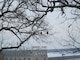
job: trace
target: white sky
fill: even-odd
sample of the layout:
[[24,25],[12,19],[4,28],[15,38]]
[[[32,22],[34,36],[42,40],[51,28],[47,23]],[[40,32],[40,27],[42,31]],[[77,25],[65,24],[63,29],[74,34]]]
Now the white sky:
[[[73,15],[70,14],[70,9],[68,9],[66,10],[66,17],[65,18],[63,18],[65,15],[62,16],[62,15],[60,15],[61,13],[60,11],[49,12],[45,18],[46,22],[48,22],[49,23],[49,26],[52,26],[50,28],[52,28],[52,32],[50,30],[49,33],[52,33],[52,32],[57,32],[53,35],[54,36],[46,39],[47,40],[49,41],[49,43],[43,43],[42,41],[41,43],[38,43],[34,40],[32,38],[29,41],[25,43],[25,45],[22,46],[26,46],[27,45],[29,48],[30,46],[47,46],[48,49],[56,49],[56,48],[59,49],[59,48],[66,48],[66,47],[60,45],[60,43],[65,44],[65,42],[63,41],[63,39],[68,39],[68,37],[67,37],[67,32],[66,31],[68,27],[68,24],[72,23],[72,21],[67,21],[67,22],[62,23],[63,21],[65,21],[65,19],[66,17],[69,17],[70,18],[70,17],[73,17]],[[1,35],[0,36],[3,34],[3,38],[4,38],[4,40],[9,40],[7,42],[9,41],[10,42],[11,41],[12,42],[12,40],[14,41],[14,40],[17,40],[17,38],[16,37],[12,35],[12,37],[10,37],[11,36],[10,32],[5,32],[5,34],[1,32]],[[75,23],[74,25],[76,25]],[[14,45],[14,43],[12,45]],[[7,34],[5,35],[5,34]],[[13,39],[11,40],[11,39]],[[30,42],[28,43],[28,42]],[[6,45],[6,43],[5,44]],[[62,24],[61,23],[62,23]],[[7,36],[7,37],[6,37]]]
[[[66,29],[69,26],[67,25],[68,23],[66,23],[65,22],[61,24],[61,22],[63,22],[65,20],[65,18],[63,18],[63,16],[59,15],[61,12],[60,11],[50,12],[47,14],[47,16],[45,17],[46,22],[48,22],[49,23],[49,25],[52,30],[52,31],[49,31],[49,33],[52,33],[52,32],[54,33],[54,32],[57,32],[53,35],[53,37],[49,37],[45,39],[48,41],[48,43],[44,43],[40,41],[40,43],[36,42],[34,39],[31,38],[28,42],[26,42],[24,45],[21,46],[27,46],[27,47],[31,47],[31,46],[47,46],[47,49],[59,49],[59,48],[66,48],[66,47],[60,45],[60,42],[61,44],[64,44],[64,42],[62,42],[64,38],[66,39],[67,38],[66,35],[67,35],[67,32],[66,31],[67,29]],[[1,35],[3,34],[3,39],[8,41],[7,42],[5,42],[5,44],[3,44],[7,46],[6,44],[7,44],[7,42],[10,42],[11,45],[14,45],[16,41],[15,40],[17,40],[17,38],[15,36],[12,35],[12,37],[10,37],[11,36],[11,33],[7,31],[7,32],[1,33]],[[13,41],[14,43],[12,43]],[[6,37],[6,36],[8,36]],[[12,40],[11,40],[12,39]],[[10,41],[11,41],[11,42]],[[15,41],[15,42],[14,41]],[[24,48],[24,47],[23,48]]]
[[[67,14],[65,18],[63,14],[63,16],[59,14],[61,14],[61,12],[60,11],[57,11],[53,12],[49,12],[45,18],[46,22],[48,22],[50,27],[51,29],[52,27],[52,31],[49,31],[49,33],[53,32],[57,32],[53,35],[54,36],[46,39],[47,40],[50,42],[48,43],[47,44],[42,42],[40,43],[36,43],[36,41],[32,39],[29,40],[31,46],[47,46],[48,49],[56,49],[65,48],[69,48],[72,46],[63,46],[59,44],[61,44],[65,45],[67,43],[63,40],[65,39],[69,39],[67,35],[68,35],[67,30],[69,24],[73,22],[72,21],[68,21],[64,22],[65,20],[66,17],[71,18],[73,15],[69,14],[68,15]],[[67,9],[66,12],[67,13],[65,14],[70,13],[70,9]],[[63,22],[65,23],[62,23]],[[34,43],[33,44],[33,42],[34,42]]]

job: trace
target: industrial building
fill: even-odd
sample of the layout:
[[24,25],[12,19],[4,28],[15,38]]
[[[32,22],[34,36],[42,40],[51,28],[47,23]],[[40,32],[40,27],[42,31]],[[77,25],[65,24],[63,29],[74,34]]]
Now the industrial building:
[[0,60],[48,60],[47,53],[47,51],[45,50],[4,50],[6,51],[2,51],[0,54]]

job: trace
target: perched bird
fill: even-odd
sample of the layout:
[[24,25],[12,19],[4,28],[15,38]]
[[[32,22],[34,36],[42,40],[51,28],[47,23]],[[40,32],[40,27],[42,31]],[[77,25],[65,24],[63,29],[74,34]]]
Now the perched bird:
[[39,33],[42,35],[42,32]]
[[48,30],[46,34],[49,34]]

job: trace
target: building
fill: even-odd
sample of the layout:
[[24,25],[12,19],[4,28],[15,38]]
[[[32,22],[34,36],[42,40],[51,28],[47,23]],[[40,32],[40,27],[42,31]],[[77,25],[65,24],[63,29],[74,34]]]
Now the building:
[[0,52],[0,60],[3,60],[4,56],[3,57],[3,53]]
[[72,56],[67,56],[55,57],[49,57],[48,60],[80,60],[80,55],[74,55]]
[[[7,50],[2,52],[3,54],[4,59],[2,60],[48,60],[47,55],[47,51],[45,50]],[[1,59],[0,58],[0,60],[1,60]]]

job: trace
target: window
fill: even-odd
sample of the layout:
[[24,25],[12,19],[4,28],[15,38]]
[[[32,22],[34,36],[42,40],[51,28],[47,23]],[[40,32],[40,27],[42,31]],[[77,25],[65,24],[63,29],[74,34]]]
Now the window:
[[27,60],[25,58],[22,60]]
[[12,60],[12,58],[9,59]]
[[30,58],[27,59],[30,60]]
[[8,58],[5,59],[8,60]]
[[17,58],[13,59],[16,60],[16,59]]
[[46,60],[46,58],[43,59]]
[[38,58],[35,59],[38,60]]
[[21,60],[21,58],[18,59]]

